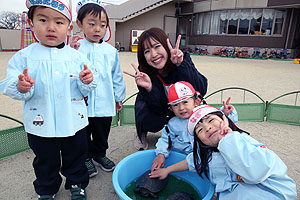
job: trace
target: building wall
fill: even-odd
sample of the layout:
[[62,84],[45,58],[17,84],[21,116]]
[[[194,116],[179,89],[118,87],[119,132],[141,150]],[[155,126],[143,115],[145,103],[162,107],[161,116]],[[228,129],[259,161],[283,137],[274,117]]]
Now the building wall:
[[175,14],[174,9],[175,11],[174,3],[169,3],[150,11],[124,22],[116,22],[115,30],[117,30],[112,34],[115,34],[115,42],[120,42],[122,47],[125,47],[125,51],[130,50],[131,40],[130,41],[131,34],[131,30],[146,30],[152,27],[158,27],[164,30],[169,36],[172,42],[176,41],[175,40],[176,34],[176,19],[174,15]]
[[0,29],[0,50],[4,51],[7,50],[19,50],[21,46],[21,30],[4,29]]

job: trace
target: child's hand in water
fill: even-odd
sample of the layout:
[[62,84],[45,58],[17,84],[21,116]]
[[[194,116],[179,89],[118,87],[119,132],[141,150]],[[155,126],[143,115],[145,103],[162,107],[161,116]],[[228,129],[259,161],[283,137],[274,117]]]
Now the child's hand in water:
[[152,172],[157,169],[163,167],[164,167],[165,160],[165,156],[162,154],[158,154],[154,160],[153,161],[151,171]]
[[148,177],[153,178],[159,178],[160,180],[165,179],[168,175],[169,173],[167,168],[158,168],[160,169],[156,169],[148,175],[150,176]]
[[173,48],[171,44],[169,39],[167,39],[167,43],[170,51],[171,56],[170,58],[173,64],[176,64],[174,65],[179,66],[183,61],[183,52],[179,49],[181,37],[181,35],[179,35],[176,42],[175,48]]

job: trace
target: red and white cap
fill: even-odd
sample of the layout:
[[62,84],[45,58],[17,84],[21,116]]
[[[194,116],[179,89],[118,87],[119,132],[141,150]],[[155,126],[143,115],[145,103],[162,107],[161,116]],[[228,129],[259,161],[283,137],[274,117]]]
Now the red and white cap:
[[202,105],[193,109],[193,111],[190,117],[189,117],[187,126],[189,134],[193,136],[194,134],[194,129],[196,125],[202,118],[208,114],[215,112],[222,112],[221,110],[215,107],[208,105]]
[[[82,8],[84,5],[89,4],[93,4],[97,5],[101,7],[106,11],[106,8],[102,1],[98,0],[79,0],[76,7],[76,12],[78,13],[81,7]],[[105,42],[109,41],[111,37],[111,29],[109,23],[104,36],[103,39]]]
[[26,5],[28,9],[33,6],[43,6],[51,8],[61,13],[66,16],[69,20],[71,23],[72,19],[72,15],[69,0],[33,0],[26,0]]
[[179,81],[181,82],[176,82],[176,83],[171,85],[168,91],[168,95],[169,105],[173,105],[181,102],[189,98],[194,96],[196,92],[193,86],[189,83],[185,81]]

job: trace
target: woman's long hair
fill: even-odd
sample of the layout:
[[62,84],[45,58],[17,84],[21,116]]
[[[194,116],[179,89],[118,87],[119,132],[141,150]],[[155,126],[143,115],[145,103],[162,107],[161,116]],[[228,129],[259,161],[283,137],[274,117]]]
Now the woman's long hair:
[[154,27],[145,31],[140,35],[138,43],[138,51],[137,53],[139,66],[139,70],[151,76],[157,73],[157,69],[154,68],[148,64],[145,58],[144,53],[145,47],[145,43],[151,47],[150,39],[153,39],[162,44],[168,55],[167,63],[163,69],[166,74],[167,72],[167,74],[175,69],[176,65],[173,64],[170,59],[170,52],[169,48],[167,44],[167,40],[168,36],[166,34],[162,29],[155,27]]
[[[200,177],[202,177],[202,174],[203,172],[208,179],[208,164],[211,160],[212,154],[214,152],[218,152],[218,151],[217,147],[213,147],[205,145],[197,136],[194,132],[194,140],[193,155],[194,163],[196,170]],[[250,134],[248,132],[244,131],[236,126],[230,119],[226,116],[228,120],[229,126],[232,130],[233,131],[237,131],[241,133],[244,132],[248,134]],[[209,114],[214,114],[221,118],[221,120],[224,114],[221,112],[217,111]]]

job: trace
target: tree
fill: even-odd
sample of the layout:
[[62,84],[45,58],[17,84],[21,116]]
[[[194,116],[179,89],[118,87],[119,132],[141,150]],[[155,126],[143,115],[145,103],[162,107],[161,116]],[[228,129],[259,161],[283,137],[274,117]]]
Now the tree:
[[13,29],[17,26],[19,22],[19,17],[22,15],[11,11],[4,11],[0,13],[0,29]]

